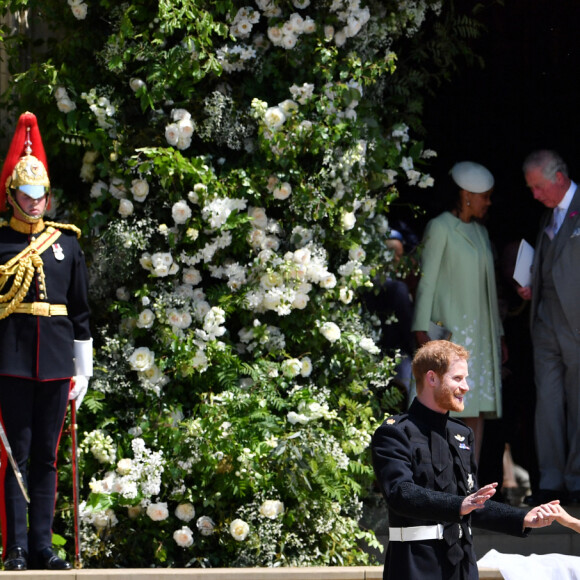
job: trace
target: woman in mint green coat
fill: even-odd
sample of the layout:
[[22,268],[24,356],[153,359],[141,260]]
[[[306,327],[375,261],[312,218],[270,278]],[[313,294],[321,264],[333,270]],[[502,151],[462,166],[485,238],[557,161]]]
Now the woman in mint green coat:
[[471,162],[459,162],[451,169],[451,177],[459,189],[457,207],[443,213],[429,222],[424,233],[421,266],[422,275],[418,284],[412,328],[419,346],[429,341],[428,330],[431,322],[439,322],[452,332],[452,341],[465,347],[470,353],[468,384],[470,388],[464,399],[465,409],[459,416],[475,432],[476,459],[479,460],[485,418],[501,418],[501,371],[502,355],[508,356],[503,343],[503,329],[499,313],[493,257],[487,229],[479,222],[485,215],[490,205],[494,182],[493,175],[482,165]]

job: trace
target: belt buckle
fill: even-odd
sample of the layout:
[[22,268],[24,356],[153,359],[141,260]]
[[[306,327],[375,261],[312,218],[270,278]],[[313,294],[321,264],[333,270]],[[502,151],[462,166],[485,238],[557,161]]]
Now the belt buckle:
[[32,314],[36,316],[50,316],[50,304],[43,302],[34,302],[32,305]]

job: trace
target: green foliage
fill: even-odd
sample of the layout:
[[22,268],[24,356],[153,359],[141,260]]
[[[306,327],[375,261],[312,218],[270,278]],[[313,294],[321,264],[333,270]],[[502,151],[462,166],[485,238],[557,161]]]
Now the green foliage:
[[[401,406],[402,393],[390,385],[396,360],[383,357],[376,345],[379,329],[363,302],[378,273],[389,273],[391,256],[384,244],[390,203],[398,196],[397,184],[429,188],[428,151],[408,126],[420,129],[421,95],[449,75],[479,29],[476,22],[435,1],[382,2],[256,1],[256,5],[224,0],[92,1],[31,0],[1,4],[3,8],[27,7],[51,31],[37,43],[17,32],[2,31],[14,79],[3,103],[17,112],[26,107],[37,114],[49,157],[58,216],[81,225],[91,278],[96,354],[95,375],[79,416],[83,557],[88,567],[186,567],[368,564],[371,559],[358,542],[377,545],[372,533],[359,529],[363,497],[371,490],[370,436],[384,415]],[[71,470],[63,468],[57,532],[65,539],[71,538]],[[62,454],[71,453],[69,440],[63,442]],[[30,63],[18,60],[25,49]]]

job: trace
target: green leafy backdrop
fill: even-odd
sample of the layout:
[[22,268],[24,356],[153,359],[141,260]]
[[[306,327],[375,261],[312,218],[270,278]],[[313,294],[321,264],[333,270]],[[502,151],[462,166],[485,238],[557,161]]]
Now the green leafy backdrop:
[[[459,57],[470,56],[469,39],[481,32],[478,23],[449,2],[350,0],[163,1],[33,0],[0,3],[7,16],[11,11],[36,31],[6,24],[1,32],[13,81],[2,102],[15,116],[27,108],[37,114],[50,161],[56,215],[84,228],[83,243],[90,269],[96,371],[79,415],[83,559],[90,567],[355,565],[373,562],[361,545],[375,545],[374,534],[359,525],[364,497],[373,489],[368,444],[378,422],[401,401],[400,393],[388,387],[396,359],[383,357],[377,346],[381,325],[365,308],[364,293],[391,270],[391,257],[383,242],[389,230],[389,206],[406,190],[432,187],[421,120],[423,99],[455,71]],[[62,466],[55,539],[72,556],[71,469]],[[71,452],[68,438],[62,446],[63,458]]]

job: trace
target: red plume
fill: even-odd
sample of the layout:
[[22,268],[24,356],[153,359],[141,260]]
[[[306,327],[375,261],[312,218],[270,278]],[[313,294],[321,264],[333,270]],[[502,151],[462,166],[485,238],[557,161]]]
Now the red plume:
[[[48,168],[46,156],[39,129],[36,116],[33,113],[25,112],[20,117],[0,175],[0,212],[6,211],[6,181],[12,173],[19,160],[24,156],[29,154],[34,156],[42,162],[48,174]],[[30,146],[30,151],[26,150]]]

